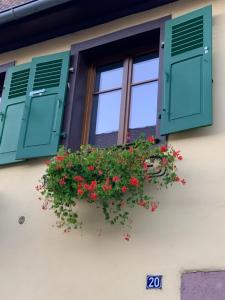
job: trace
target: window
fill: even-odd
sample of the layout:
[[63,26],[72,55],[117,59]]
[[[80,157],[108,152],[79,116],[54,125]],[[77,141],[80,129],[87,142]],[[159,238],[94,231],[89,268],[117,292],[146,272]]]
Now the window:
[[188,129],[212,124],[212,10],[211,5],[201,9],[171,20],[167,17],[132,27],[72,46],[71,51],[57,53],[45,56],[35,57],[28,63],[14,66],[8,69],[8,65],[0,66],[0,92],[4,84],[0,109],[0,164],[12,163],[21,160],[36,157],[55,155],[60,143],[73,150],[79,148],[81,143],[90,143],[102,147],[131,142],[142,133],[146,135],[154,134],[164,143],[165,135]]
[[74,72],[70,77],[70,91],[66,111],[66,119],[64,123],[64,131],[68,133],[65,144],[68,148],[78,149],[81,143],[89,143],[102,147],[125,143],[127,139],[131,142],[142,133],[146,135],[155,135],[158,141],[165,143],[165,135],[197,127],[212,125],[212,10],[211,5],[171,20],[167,17],[132,27],[72,46],[71,51],[73,58],[72,64]]
[[159,62],[158,53],[147,54],[143,56],[125,58],[123,62],[116,63],[99,67],[95,67],[95,81],[91,97],[91,118],[88,142],[99,147],[103,147],[130,142],[144,134],[147,135],[155,135],[155,128],[157,120],[157,108],[159,72]]

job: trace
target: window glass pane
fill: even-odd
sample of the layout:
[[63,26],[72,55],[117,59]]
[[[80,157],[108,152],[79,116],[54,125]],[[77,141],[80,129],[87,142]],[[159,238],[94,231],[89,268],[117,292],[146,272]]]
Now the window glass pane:
[[119,127],[120,110],[121,98],[121,92],[120,90],[118,91],[114,91],[98,95],[98,100],[97,115],[96,124],[96,128],[95,133],[97,134],[104,133],[108,133],[116,131],[118,131]]
[[121,64],[114,64],[113,66],[101,68],[97,70],[97,77],[95,91],[99,91],[104,90],[116,88],[122,86],[123,68]]
[[101,94],[95,96],[93,104],[91,126],[90,130],[89,143],[99,147],[107,147],[118,144],[117,143],[119,124],[120,115],[121,95],[121,90],[116,90],[118,91],[114,91]]
[[131,129],[138,128],[142,128],[150,126],[156,126],[157,106],[158,84],[158,82],[152,82],[150,83],[142,84],[137,86],[133,86],[131,90],[131,104],[129,124],[129,128]]
[[159,66],[159,58],[148,59],[141,57],[143,58],[139,58],[134,61],[132,75],[132,83],[135,83],[147,80],[150,80],[158,78]]

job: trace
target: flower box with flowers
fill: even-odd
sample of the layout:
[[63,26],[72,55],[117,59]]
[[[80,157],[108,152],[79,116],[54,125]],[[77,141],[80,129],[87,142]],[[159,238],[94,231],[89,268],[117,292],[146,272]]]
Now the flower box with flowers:
[[[86,201],[92,205],[95,204],[102,209],[106,221],[112,224],[118,223],[124,225],[128,223],[129,219],[129,209],[138,206],[147,209],[153,212],[157,209],[158,204],[152,199],[151,195],[145,193],[144,183],[166,187],[175,182],[179,182],[185,185],[185,180],[178,177],[176,171],[175,161],[183,159],[179,152],[175,150],[172,146],[156,146],[154,137],[149,137],[146,139],[141,138],[133,144],[125,147],[114,147],[103,149],[93,147],[89,145],[81,146],[80,150],[75,152],[68,151],[63,148],[60,149],[58,155],[47,162],[48,166],[46,172],[43,176],[37,188],[44,197],[43,209],[52,208],[59,220],[57,223],[61,226],[65,226],[67,231],[72,227],[77,228],[81,225],[76,208],[77,201]],[[155,176],[155,174],[161,174],[161,176]]]

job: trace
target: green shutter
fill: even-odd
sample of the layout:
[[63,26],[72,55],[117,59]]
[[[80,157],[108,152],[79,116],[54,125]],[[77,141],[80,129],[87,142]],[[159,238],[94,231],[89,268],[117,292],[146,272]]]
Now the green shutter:
[[5,164],[15,162],[17,146],[19,138],[20,129],[26,95],[28,84],[30,68],[30,64],[24,64],[9,68],[6,76],[2,98],[0,106],[0,164]]
[[165,29],[164,70],[164,87],[163,104],[161,118],[160,131],[161,135],[181,131],[192,128],[210,125],[212,124],[212,10],[211,5],[185,15],[166,22]]
[[69,63],[69,51],[56,54],[34,58],[31,64],[31,70],[28,88],[28,92],[25,107],[16,157],[18,159],[52,155],[56,154],[58,147],[61,131],[61,125],[65,98],[66,94]]

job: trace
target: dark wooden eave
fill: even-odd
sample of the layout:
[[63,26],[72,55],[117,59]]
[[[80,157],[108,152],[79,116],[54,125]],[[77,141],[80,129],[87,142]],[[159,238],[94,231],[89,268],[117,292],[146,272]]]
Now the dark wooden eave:
[[150,9],[179,0],[110,0],[106,1],[100,0],[74,0],[72,1],[58,6],[5,24],[2,24],[0,28],[0,53],[9,51],[53,38],[73,32],[77,31],[110,21],[132,14]]

